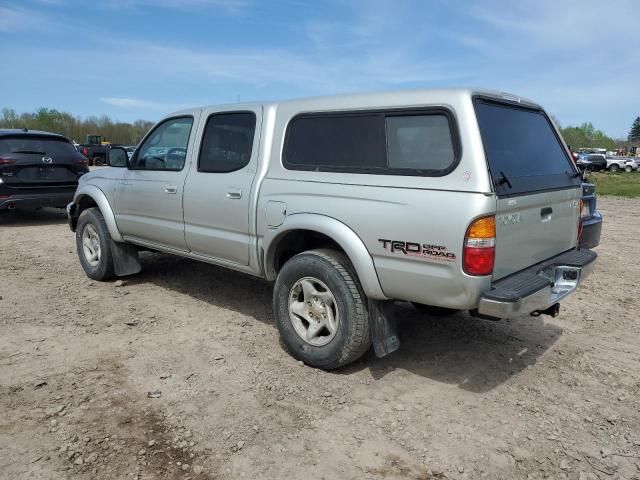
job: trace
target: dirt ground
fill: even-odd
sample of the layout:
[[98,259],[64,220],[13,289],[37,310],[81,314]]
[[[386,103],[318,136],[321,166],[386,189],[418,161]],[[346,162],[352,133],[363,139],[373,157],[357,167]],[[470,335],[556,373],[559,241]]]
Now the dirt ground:
[[407,305],[397,305],[402,349],[386,358],[377,360],[371,353],[348,368],[330,374],[299,364],[281,350],[272,317],[270,284],[209,265],[161,254],[143,253],[143,272],[119,286],[87,280],[76,257],[74,239],[60,211],[4,212],[0,216],[0,478],[156,479],[537,479],[640,479],[640,298],[637,246],[640,235],[640,200],[599,198],[605,222],[596,270],[581,289],[564,302],[557,319],[524,317],[512,321],[490,322],[460,314],[444,320],[421,315]]

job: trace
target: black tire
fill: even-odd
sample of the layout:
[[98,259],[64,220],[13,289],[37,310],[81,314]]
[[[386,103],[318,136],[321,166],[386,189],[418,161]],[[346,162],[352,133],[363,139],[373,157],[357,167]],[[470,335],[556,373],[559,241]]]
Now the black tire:
[[460,311],[459,310],[443,307],[427,305],[418,303],[412,302],[412,305],[420,312],[432,316],[439,317],[443,317],[455,314]]
[[103,165],[103,161],[102,157],[99,157],[97,156],[93,158],[93,165],[96,166],[101,166]]
[[626,166],[625,168],[625,172],[630,173],[633,171],[633,168],[629,166]]
[[609,170],[612,172],[616,172],[620,171],[620,167],[619,165],[614,163],[609,166]]
[[[82,266],[87,276],[95,280],[101,281],[105,281],[114,277],[114,271],[113,258],[111,248],[111,237],[103,217],[99,209],[94,207],[83,210],[79,217],[76,230],[76,246],[79,259]],[[97,233],[99,242],[100,252],[100,257],[96,265],[92,265],[86,257],[83,246],[83,237],[85,229],[89,227],[90,225]]]
[[[288,260],[279,272],[274,288],[273,303],[275,321],[280,334],[283,346],[289,354],[308,365],[326,370],[336,369],[353,362],[362,356],[371,346],[370,330],[367,300],[351,264],[343,253],[332,250],[311,250],[297,255]],[[325,284],[335,299],[335,306],[340,319],[333,338],[326,345],[316,346],[306,342],[296,331],[289,316],[289,299],[293,288],[298,281],[307,277],[316,278]]]

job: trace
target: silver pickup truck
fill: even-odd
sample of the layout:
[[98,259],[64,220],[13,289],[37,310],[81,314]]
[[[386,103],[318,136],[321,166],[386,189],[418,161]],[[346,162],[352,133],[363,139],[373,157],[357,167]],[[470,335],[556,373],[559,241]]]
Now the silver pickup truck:
[[559,302],[576,288],[594,265],[595,252],[577,249],[581,228],[581,176],[556,128],[539,105],[514,95],[468,89],[437,89],[346,95],[268,103],[237,104],[189,109],[167,116],[150,131],[129,160],[124,149],[110,149],[109,167],[84,175],[68,211],[70,227],[75,232],[79,261],[89,277],[99,280],[140,272],[139,249],[161,251],[219,265],[274,281],[273,314],[285,348],[297,359],[319,368],[334,369],[355,361],[373,345],[378,357],[399,348],[390,303],[403,300],[437,315],[465,309],[480,318],[500,319],[532,314],[558,315]]

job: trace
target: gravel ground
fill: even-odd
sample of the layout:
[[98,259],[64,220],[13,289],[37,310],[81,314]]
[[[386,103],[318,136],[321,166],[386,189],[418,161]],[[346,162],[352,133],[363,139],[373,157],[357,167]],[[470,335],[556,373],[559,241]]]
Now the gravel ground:
[[0,219],[0,478],[156,479],[444,479],[485,478],[496,479],[640,479],[640,294],[636,245],[640,236],[640,200],[599,198],[605,222],[598,266],[582,288],[563,303],[560,318],[527,318],[491,323],[460,314],[444,320],[421,315],[405,304],[397,307],[402,349],[380,360],[369,354],[351,367],[330,374],[299,364],[281,350],[272,318],[270,284],[212,266],[161,254],[143,254],[143,273],[117,284],[93,282],[84,276],[75,253],[74,238],[59,211],[3,212]]

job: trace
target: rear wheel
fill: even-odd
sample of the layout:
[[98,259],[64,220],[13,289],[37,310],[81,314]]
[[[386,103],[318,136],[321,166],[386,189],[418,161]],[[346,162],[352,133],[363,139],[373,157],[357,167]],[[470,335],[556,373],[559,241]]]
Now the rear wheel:
[[98,208],[90,208],[85,210],[80,214],[76,230],[76,242],[77,250],[80,262],[87,276],[93,279],[102,281],[108,280],[114,276],[114,268],[111,247],[111,238],[102,214]]
[[619,165],[614,163],[609,166],[609,170],[612,172],[616,172],[620,171],[620,167]]
[[93,165],[96,166],[101,166],[103,165],[103,161],[102,157],[97,156],[93,158]]
[[278,275],[274,289],[274,315],[284,348],[295,358],[315,367],[329,370],[341,367],[355,361],[367,351],[371,345],[367,304],[366,298],[350,263],[346,256],[339,252],[331,250],[312,250],[295,256],[285,263]]

